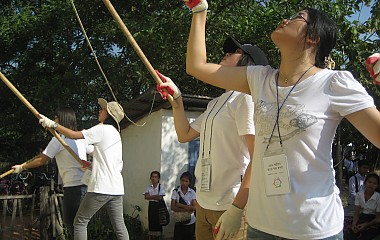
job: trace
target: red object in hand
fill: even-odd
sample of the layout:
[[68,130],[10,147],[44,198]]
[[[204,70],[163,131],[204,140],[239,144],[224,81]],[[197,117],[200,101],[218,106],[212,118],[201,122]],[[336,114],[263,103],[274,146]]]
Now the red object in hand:
[[85,160],[81,160],[82,166],[81,167],[85,169],[90,168],[91,168],[91,162]]
[[[167,90],[169,94],[173,96],[174,94],[174,90],[169,86],[163,86],[157,85],[157,91],[160,92],[161,95],[164,100],[168,99],[167,98],[167,93],[162,90],[165,89]],[[155,70],[155,71],[159,77],[162,81],[163,83],[167,82],[167,81],[166,77],[161,74],[158,70]]]
[[201,0],[184,0],[184,2],[188,8],[189,7],[191,9],[196,6],[200,3],[201,3]]
[[214,229],[214,234],[217,235],[219,231],[220,227],[220,226]]
[[[378,79],[379,73],[378,65],[379,65],[378,61],[380,61],[380,55],[379,53],[375,53],[367,58],[365,63],[367,71],[368,70],[370,74],[370,75],[373,79],[375,84],[380,85],[379,78]],[[378,67],[377,68],[377,69],[374,68]]]

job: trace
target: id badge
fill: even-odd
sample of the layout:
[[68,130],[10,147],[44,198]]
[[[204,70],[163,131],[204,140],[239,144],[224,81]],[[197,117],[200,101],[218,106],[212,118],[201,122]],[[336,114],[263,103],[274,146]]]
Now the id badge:
[[211,179],[211,159],[209,158],[202,158],[202,167],[201,184],[201,189],[199,189],[203,192],[207,192],[210,191]]
[[266,193],[267,196],[279,195],[288,194],[291,192],[291,188],[288,167],[288,162],[285,153],[278,153],[273,155],[267,154],[269,155],[264,156],[263,161],[264,174],[265,178],[264,178]]
[[88,186],[88,184],[90,180],[92,173],[92,171],[91,170],[87,168],[85,171],[83,176],[82,177],[81,182],[86,185]]

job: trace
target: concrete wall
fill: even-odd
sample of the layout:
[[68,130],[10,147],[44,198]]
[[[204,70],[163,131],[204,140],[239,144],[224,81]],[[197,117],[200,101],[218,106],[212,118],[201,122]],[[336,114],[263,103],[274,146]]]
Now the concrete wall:
[[147,214],[148,201],[143,198],[143,193],[150,182],[149,178],[151,171],[156,170],[160,171],[161,167],[161,111],[157,111],[144,118],[137,122],[137,125],[146,124],[142,126],[131,125],[122,131],[123,151],[123,162],[124,160],[123,174],[125,191],[124,204],[124,213],[131,215],[133,211],[133,206],[138,205],[142,210],[139,214],[145,229],[148,225]]
[[[161,183],[167,192],[164,198],[170,211],[171,193],[174,188],[179,185],[179,177],[181,173],[188,170],[188,143],[182,144],[178,142],[174,126],[174,120],[171,110],[162,109],[153,113],[136,123],[139,125],[146,124],[142,126],[131,125],[122,131],[123,151],[123,156],[124,164],[123,173],[125,189],[124,208],[125,213],[131,215],[133,211],[133,206],[138,205],[142,210],[139,214],[144,228],[148,230],[148,201],[145,200],[142,194],[150,182],[149,176],[151,171],[156,170],[160,171],[161,175]],[[172,220],[169,225],[164,228],[164,239],[171,238],[174,230],[174,223]],[[202,113],[199,112],[189,112],[187,115],[190,122]]]

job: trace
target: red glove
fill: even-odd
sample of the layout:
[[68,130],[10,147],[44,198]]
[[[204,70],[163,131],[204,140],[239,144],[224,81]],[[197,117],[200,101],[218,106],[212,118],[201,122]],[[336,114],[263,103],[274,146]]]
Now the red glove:
[[200,12],[208,9],[208,4],[206,0],[183,0],[187,7],[193,11],[193,13]]
[[158,75],[162,81],[164,83],[160,84],[157,84],[157,90],[161,95],[164,100],[168,99],[167,98],[167,93],[162,90],[166,89],[169,94],[173,96],[174,99],[177,99],[181,94],[180,90],[178,88],[170,78],[166,77],[163,75],[157,70],[155,70]]
[[82,160],[81,159],[81,164],[82,164],[81,168],[85,169],[93,167],[92,166],[92,165],[90,161]]
[[369,71],[370,75],[373,79],[373,82],[378,85],[380,85],[380,60],[379,62],[380,57],[380,53],[375,53],[368,57],[365,63],[366,65],[367,70]]

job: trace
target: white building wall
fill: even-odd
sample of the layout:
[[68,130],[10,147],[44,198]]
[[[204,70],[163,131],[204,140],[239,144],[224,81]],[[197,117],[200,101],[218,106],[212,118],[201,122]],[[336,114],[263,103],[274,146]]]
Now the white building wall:
[[[141,127],[131,125],[122,131],[123,151],[124,166],[123,173],[125,187],[124,208],[125,213],[131,215],[133,211],[133,206],[138,205],[142,210],[139,214],[144,228],[148,230],[148,201],[145,200],[142,194],[150,182],[149,176],[151,171],[156,170],[161,172],[161,183],[166,190],[165,201],[170,211],[171,192],[179,183],[180,174],[188,169],[188,144],[178,142],[174,126],[174,120],[171,110],[162,109],[153,113],[139,121],[137,125],[146,124]],[[174,229],[174,223],[172,220],[169,225],[164,228],[164,239],[172,238]],[[190,122],[201,114],[201,112],[188,112],[187,115]]]
[[161,153],[161,111],[157,111],[142,119],[135,124],[139,125],[146,124],[143,126],[137,126],[132,124],[122,131],[123,151],[123,162],[124,160],[123,174],[125,191],[124,202],[124,212],[129,215],[131,215],[133,211],[133,206],[137,205],[141,208],[140,219],[142,221],[144,228],[148,229],[148,221],[147,217],[148,211],[148,202],[143,198],[143,193],[150,182],[150,173],[154,170],[160,171],[161,167],[161,163],[160,159]]

